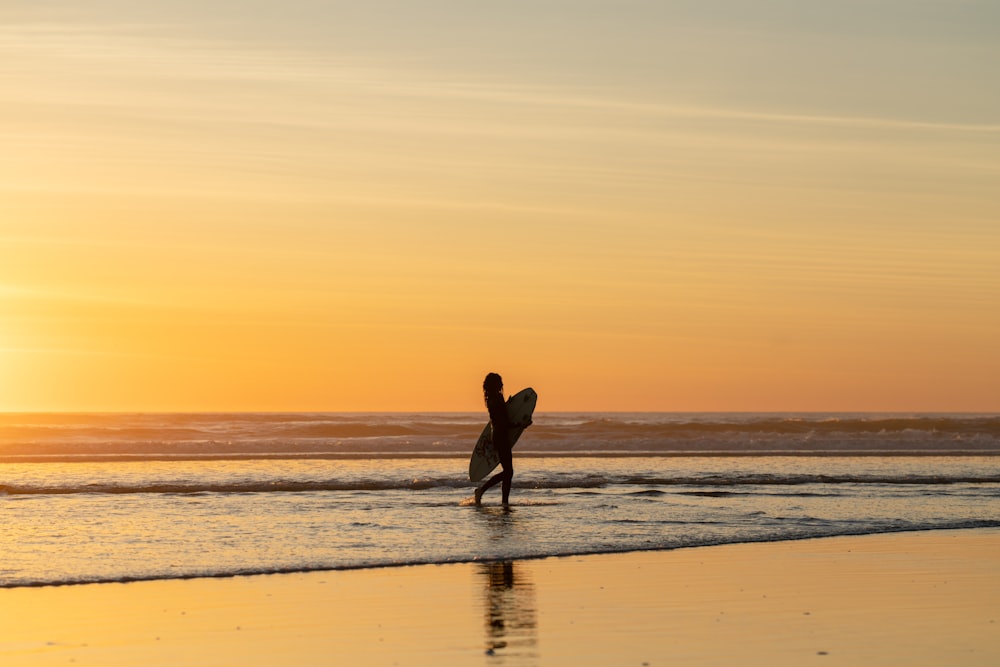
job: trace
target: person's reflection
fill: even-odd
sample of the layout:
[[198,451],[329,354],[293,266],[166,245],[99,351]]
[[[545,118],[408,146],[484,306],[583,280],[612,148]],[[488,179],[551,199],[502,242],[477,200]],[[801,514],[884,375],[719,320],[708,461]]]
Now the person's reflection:
[[522,576],[515,576],[515,562],[504,561],[482,564],[481,568],[486,584],[485,592],[486,622],[486,641],[487,653],[491,655],[534,656],[537,642],[537,628],[534,585]]

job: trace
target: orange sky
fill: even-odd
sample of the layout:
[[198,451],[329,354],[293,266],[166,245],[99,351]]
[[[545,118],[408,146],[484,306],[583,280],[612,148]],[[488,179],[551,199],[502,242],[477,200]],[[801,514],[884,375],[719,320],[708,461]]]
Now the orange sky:
[[992,65],[1000,60],[996,10],[988,3],[927,3],[916,13],[900,0],[864,9],[818,3],[724,3],[588,3],[569,13],[558,1],[485,8],[443,0],[426,3],[251,3],[131,3],[97,0],[81,10],[68,2],[0,11],[0,135],[0,410],[481,410],[481,376],[496,369],[512,390],[531,384],[540,392],[540,410],[898,410],[997,411],[1000,386],[1000,100]]

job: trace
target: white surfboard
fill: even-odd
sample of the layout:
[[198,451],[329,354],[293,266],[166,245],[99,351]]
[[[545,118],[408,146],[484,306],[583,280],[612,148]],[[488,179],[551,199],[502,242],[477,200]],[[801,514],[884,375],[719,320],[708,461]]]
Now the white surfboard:
[[[488,475],[499,463],[499,457],[493,445],[491,424],[487,423],[475,447],[469,463],[469,476],[471,481],[479,481]],[[525,423],[530,420],[537,402],[537,394],[533,389],[527,388],[508,398],[506,402],[508,417],[512,424]],[[511,447],[516,443],[525,428],[512,426],[510,431]]]

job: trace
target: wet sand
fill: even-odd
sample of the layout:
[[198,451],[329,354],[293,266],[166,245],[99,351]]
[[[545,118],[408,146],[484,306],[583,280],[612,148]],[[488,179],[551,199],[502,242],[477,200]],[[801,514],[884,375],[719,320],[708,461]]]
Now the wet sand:
[[649,665],[1000,665],[1000,528],[837,538],[512,562],[417,566],[354,571],[0,590],[0,664],[5,665],[296,665]]

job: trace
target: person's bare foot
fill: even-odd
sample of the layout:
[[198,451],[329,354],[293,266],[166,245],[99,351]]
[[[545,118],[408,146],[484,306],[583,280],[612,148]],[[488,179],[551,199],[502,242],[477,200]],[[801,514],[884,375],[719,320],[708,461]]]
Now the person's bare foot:
[[481,505],[481,499],[483,494],[483,490],[481,488],[477,488],[474,493],[475,504],[478,506]]

